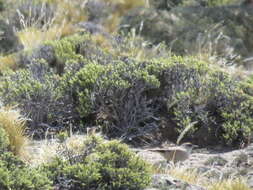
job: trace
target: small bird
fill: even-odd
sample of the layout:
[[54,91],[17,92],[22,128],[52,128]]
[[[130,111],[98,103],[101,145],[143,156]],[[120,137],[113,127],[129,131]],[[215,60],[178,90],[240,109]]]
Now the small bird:
[[191,152],[193,148],[198,147],[197,145],[194,145],[190,143],[183,143],[182,145],[174,147],[161,148],[147,149],[146,150],[148,151],[157,152],[161,154],[167,161],[170,161],[176,163],[176,162],[180,162],[184,161],[190,157]]

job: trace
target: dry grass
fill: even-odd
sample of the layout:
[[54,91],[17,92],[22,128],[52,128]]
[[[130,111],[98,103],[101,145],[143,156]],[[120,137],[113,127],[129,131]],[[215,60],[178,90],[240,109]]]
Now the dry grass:
[[[58,39],[64,36],[70,35],[76,33],[78,29],[74,25],[77,23],[82,22],[87,20],[87,16],[82,6],[82,2],[79,0],[74,1],[70,0],[44,0],[45,3],[50,3],[55,4],[57,8],[55,11],[55,17],[51,19],[50,23],[45,23],[45,26],[38,28],[35,23],[34,26],[31,26],[24,24],[24,29],[16,33],[23,45],[25,50],[29,50],[35,48],[41,44],[45,41]],[[26,23],[29,21],[24,20],[20,20],[21,23]],[[34,18],[28,18],[28,20],[34,20]]]
[[203,179],[204,178],[200,176],[196,171],[187,169],[188,168],[182,167],[180,167],[176,166],[169,169],[167,173],[173,177],[180,179],[190,184],[195,184],[197,185],[201,183]]
[[15,154],[22,157],[26,153],[24,149],[28,141],[28,139],[25,135],[25,119],[20,115],[19,111],[13,109],[13,108],[10,107],[0,108],[0,125],[6,132],[8,136],[10,143],[11,149],[13,152]]
[[1,73],[7,70],[11,69],[15,69],[17,67],[16,62],[16,58],[14,54],[9,54],[11,55],[3,56],[1,57],[0,55],[0,73]]
[[72,34],[76,32],[76,30],[73,26],[73,25],[66,23],[64,23],[60,26],[53,26],[46,30],[42,30],[35,27],[30,27],[18,32],[17,35],[19,37],[20,41],[24,47],[25,50],[29,50],[37,47],[46,41],[59,39],[64,36]]
[[66,150],[71,153],[71,155],[81,154],[84,148],[84,144],[85,136],[83,135],[74,135],[72,136],[67,138],[66,141],[60,143],[57,139],[47,140],[35,141],[31,141],[29,145],[25,148],[28,153],[24,160],[30,165],[32,166],[36,166],[47,163],[51,161],[56,157],[60,157],[64,160],[64,151],[67,151]]
[[210,185],[210,187],[208,187],[208,190],[251,190],[251,189],[246,183],[244,179],[239,178],[237,179],[230,179]]
[[187,169],[187,167],[185,166],[178,167],[180,166],[174,166],[166,172],[167,174],[171,175],[171,176],[184,181],[190,184],[197,185],[204,187],[208,190],[250,190],[249,186],[247,184],[245,179],[239,177],[235,179],[225,179],[221,181],[213,181],[215,180],[208,179],[203,175],[198,174],[196,171]]

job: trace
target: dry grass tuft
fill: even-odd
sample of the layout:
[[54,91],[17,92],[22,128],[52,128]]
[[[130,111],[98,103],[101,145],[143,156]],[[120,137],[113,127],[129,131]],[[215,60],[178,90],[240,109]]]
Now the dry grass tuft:
[[25,119],[20,115],[19,111],[15,110],[11,107],[5,107],[0,109],[0,127],[2,127],[6,132],[8,136],[10,143],[11,149],[15,155],[22,156],[20,157],[24,156],[25,152],[25,149],[24,149],[28,141],[28,139],[25,135]]
[[76,155],[81,154],[84,149],[84,141],[86,137],[87,136],[81,135],[73,135],[73,136],[66,138],[65,142],[60,142],[56,139],[36,141],[31,141],[29,145],[26,148],[27,152],[29,153],[25,160],[29,165],[33,166],[37,166],[43,164],[48,163],[54,159],[55,157],[59,157],[63,159],[65,159],[66,150],[69,154],[74,155]]
[[[18,36],[25,50],[29,50],[34,48],[40,45],[44,42],[50,40],[55,40],[59,39],[64,36],[70,35],[76,33],[78,29],[75,26],[76,23],[82,22],[87,20],[87,16],[83,8],[83,4],[81,0],[71,1],[73,0],[43,0],[44,3],[50,3],[56,5],[55,15],[49,23],[45,23],[45,26],[39,27],[35,24],[31,26],[26,24],[23,25],[24,29],[17,32],[17,36]],[[21,23],[27,23],[27,20],[20,20]],[[28,18],[28,20],[33,20],[36,18]]]
[[176,179],[180,179],[190,184],[194,184],[197,185],[201,183],[203,178],[195,171],[194,170],[190,170],[185,167],[184,167],[175,166],[170,169],[169,169],[167,173],[173,177],[178,178]]
[[9,55],[1,57],[0,55],[0,71],[1,73],[10,69],[15,69],[17,67],[16,62],[16,58],[14,54],[11,54]]
[[202,175],[198,174],[195,170],[190,170],[185,166],[180,166],[182,167],[176,166],[174,166],[165,173],[167,173],[173,177],[184,181],[190,184],[197,185],[204,187],[208,190],[250,190],[250,187],[247,185],[246,180],[241,177],[239,177],[235,179],[224,179],[221,181],[214,181],[210,179],[207,179],[204,174]]
[[20,41],[24,47],[25,50],[29,50],[37,47],[46,41],[59,39],[64,36],[72,34],[76,32],[76,29],[71,24],[67,23],[63,23],[61,26],[55,25],[56,26],[52,26],[46,30],[42,30],[35,27],[30,27],[18,32],[17,35],[19,37]]
[[196,170],[192,169],[190,169],[186,166],[172,165],[171,164],[169,169],[168,169],[153,167],[153,173],[159,173],[168,174],[173,177],[177,179],[179,179],[193,185],[201,186],[208,190],[250,190],[251,188],[247,185],[246,180],[242,177],[232,178],[228,179],[224,179],[220,181],[212,179],[205,177],[205,173],[201,174],[199,174]]
[[210,185],[210,187],[208,187],[208,190],[251,190],[251,188],[247,185],[245,180],[241,178],[237,178],[239,179],[230,179],[226,180]]

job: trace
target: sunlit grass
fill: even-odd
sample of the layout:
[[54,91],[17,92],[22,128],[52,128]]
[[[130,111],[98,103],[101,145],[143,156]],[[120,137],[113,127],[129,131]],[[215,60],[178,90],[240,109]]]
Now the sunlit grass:
[[208,190],[251,190],[251,189],[246,183],[244,179],[239,178],[237,179],[230,179],[226,180],[210,185],[210,187],[208,187]]
[[82,154],[84,150],[84,141],[86,137],[83,135],[74,135],[66,138],[66,141],[62,142],[60,142],[56,139],[51,140],[31,141],[29,145],[26,148],[28,155],[25,160],[29,165],[34,166],[38,166],[42,164],[48,163],[54,159],[55,157],[59,157],[63,159],[67,159],[65,158],[64,157],[64,153],[65,155],[67,150],[69,154],[74,155]]
[[63,36],[69,35],[75,33],[76,30],[75,29],[72,25],[67,23],[66,25],[64,22],[64,24],[60,26],[56,25],[51,27],[48,29],[43,31],[43,30],[33,27],[27,28],[23,30],[18,32],[17,34],[20,40],[20,41],[24,47],[24,50],[29,50],[37,47],[42,44],[46,41],[59,39]]
[[0,73],[1,73],[7,70],[11,69],[15,69],[17,67],[16,63],[16,61],[17,63],[16,58],[14,54],[10,54],[12,55],[0,56]]
[[11,149],[13,152],[15,154],[22,157],[25,153],[24,149],[28,141],[28,139],[25,135],[25,119],[20,115],[19,111],[15,110],[10,107],[5,107],[0,109],[0,127],[2,127],[6,132],[8,136],[11,148]]
[[[41,27],[37,27],[36,24],[33,26],[24,26],[24,29],[17,32],[17,35],[25,50],[33,49],[33,48],[37,47],[46,41],[60,39],[61,37],[73,34],[77,32],[77,27],[74,25],[77,23],[82,22],[87,20],[87,16],[85,12],[81,6],[81,1],[61,0],[44,0],[41,2],[47,3],[51,3],[56,5],[55,15],[52,19],[50,23],[46,23],[46,25]],[[22,23],[26,23],[26,21],[22,21]],[[33,17],[28,19],[33,20]]]
[[182,167],[176,167],[176,166],[169,169],[167,173],[173,177],[180,179],[190,184],[194,184],[196,185],[200,184],[202,178],[201,177],[196,171],[187,169],[188,168]]
[[163,167],[161,168],[157,167],[153,167],[153,172],[151,173],[157,173],[168,174],[173,177],[177,179],[179,179],[193,185],[201,186],[208,190],[249,190],[251,189],[247,184],[245,179],[241,177],[235,178],[225,179],[221,180],[217,180],[205,177],[205,173],[201,174],[199,174],[196,170],[192,169],[190,169],[186,166],[171,165],[168,170]]

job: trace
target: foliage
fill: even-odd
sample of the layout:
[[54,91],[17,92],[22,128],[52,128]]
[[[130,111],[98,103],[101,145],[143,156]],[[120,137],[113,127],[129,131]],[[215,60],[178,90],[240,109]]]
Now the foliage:
[[1,154],[9,148],[9,140],[7,135],[5,131],[1,126],[0,128],[0,152]]
[[87,35],[73,35],[73,36],[54,41],[48,42],[45,44],[53,46],[57,60],[60,63],[64,63],[68,60],[75,59],[73,60],[77,60],[81,58],[80,54],[79,56],[77,51],[80,44],[87,40]]
[[210,66],[205,63],[192,58],[171,57],[170,59],[155,59],[150,62],[141,62],[130,60],[120,61],[113,64],[102,65],[95,63],[86,64],[83,69],[76,73],[69,83],[71,87],[72,96],[81,117],[90,122],[90,118],[94,118],[94,124],[101,124],[105,132],[110,136],[120,136],[125,140],[137,140],[158,129],[161,124],[158,119],[167,111],[167,119],[174,124],[173,129],[177,134],[181,133],[184,129],[192,123],[197,123],[186,136],[203,142],[210,143],[215,139],[229,145],[242,142],[246,142],[252,130],[252,98],[243,92],[240,84],[232,79],[229,75],[217,68],[210,69]]
[[[99,189],[103,190],[107,189],[114,190],[123,189],[136,190],[143,189],[149,184],[150,180],[148,166],[133,153],[128,150],[127,146],[122,144],[117,141],[112,141],[110,142],[97,144],[89,154],[84,155],[83,159],[78,163],[74,164],[70,164],[66,161],[56,160],[43,168],[47,171],[50,171],[51,177],[55,182],[58,187],[63,188],[67,188],[71,190],[92,189]],[[93,136],[91,139],[86,141],[86,147],[91,148],[94,142],[99,143],[99,139],[95,140]],[[62,181],[58,180],[61,179]]]
[[4,10],[5,8],[5,1],[4,0],[0,0],[0,12]]
[[[71,120],[73,112],[71,110],[71,105],[67,104],[68,100],[59,92],[59,86],[60,81],[59,76],[52,71],[47,64],[42,61],[37,61],[30,65],[28,69],[23,69],[16,72],[6,73],[2,78],[1,85],[1,97],[3,97],[3,103],[6,105],[14,105],[18,104],[18,106],[21,110],[23,114],[29,117],[28,128],[31,134],[33,134],[38,137],[42,137],[49,128],[56,131],[65,126]],[[70,120],[69,120],[65,118],[69,118]]]
[[208,3],[208,6],[221,6],[233,3],[237,2],[234,0],[210,0],[206,3]]
[[[154,117],[152,101],[147,100],[145,93],[147,91],[158,86],[159,84],[158,80],[153,76],[148,74],[145,67],[129,60],[125,62],[119,61],[117,63],[105,65],[101,65],[94,63],[88,64],[76,74],[70,82],[72,87],[74,100],[77,100],[78,110],[82,117],[88,118],[95,113],[97,121],[107,122],[106,129],[108,135],[115,136],[120,135],[126,139],[130,139],[130,136],[136,137],[143,136],[143,133],[154,128]],[[143,130],[139,127],[143,127]]]
[[20,48],[19,41],[17,37],[14,33],[12,28],[10,24],[7,24],[4,20],[0,18],[0,51],[1,55],[3,53],[9,53],[15,51],[19,48]]
[[121,30],[129,32],[134,29],[139,34],[147,40],[156,43],[165,42],[171,50],[174,53],[178,55],[191,55],[208,54],[210,60],[215,60],[215,65],[218,61],[222,64],[227,64],[240,63],[244,58],[245,60],[243,64],[247,65],[246,58],[251,57],[250,53],[253,42],[251,37],[246,34],[253,28],[248,28],[248,25],[251,25],[252,21],[251,11],[243,6],[236,5],[230,6],[225,6],[212,7],[204,6],[178,6],[168,11],[160,11],[154,8],[150,9],[145,8],[135,9],[127,13],[121,20],[121,25],[126,27],[121,27]]
[[10,153],[4,153],[0,155],[0,184],[2,189],[5,190],[13,189],[26,190],[38,190],[43,189],[48,190],[52,190],[51,182],[50,181],[46,176],[45,174],[41,173],[36,169],[29,168],[25,167],[25,164],[16,157]]

